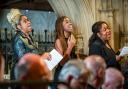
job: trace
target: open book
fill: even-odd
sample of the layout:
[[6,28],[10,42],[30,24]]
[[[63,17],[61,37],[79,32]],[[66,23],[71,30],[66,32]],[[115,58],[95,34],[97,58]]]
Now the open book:
[[128,54],[128,47],[124,46],[126,47],[123,47],[119,55],[120,56],[124,56]]
[[51,70],[62,60],[63,56],[58,52],[56,51],[58,50],[54,49],[50,52],[51,56],[51,60],[47,60],[47,59],[44,60],[46,63],[49,69],[50,70]]

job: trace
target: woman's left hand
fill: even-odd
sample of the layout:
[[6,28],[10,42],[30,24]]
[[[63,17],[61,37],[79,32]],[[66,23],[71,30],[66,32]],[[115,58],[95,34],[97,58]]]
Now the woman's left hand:
[[42,54],[41,57],[43,59],[51,60],[51,54],[46,52],[47,53]]
[[120,60],[124,57],[117,55],[116,55],[116,61],[122,61]]

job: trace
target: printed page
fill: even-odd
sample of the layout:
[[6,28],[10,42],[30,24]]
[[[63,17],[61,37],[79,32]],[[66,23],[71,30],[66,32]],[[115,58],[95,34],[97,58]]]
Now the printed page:
[[50,52],[51,56],[51,60],[44,59],[46,60],[45,61],[49,69],[50,70],[51,70],[62,60],[63,56],[58,52],[56,51],[58,50],[54,49]]
[[123,47],[119,55],[120,56],[124,56],[128,54],[128,47]]

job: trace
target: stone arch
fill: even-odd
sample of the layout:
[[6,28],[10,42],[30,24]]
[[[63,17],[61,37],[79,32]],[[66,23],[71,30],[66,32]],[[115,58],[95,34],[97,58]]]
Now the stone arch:
[[93,12],[91,8],[90,0],[48,0],[48,1],[51,5],[57,16],[60,16],[65,15],[69,17],[70,17],[73,22],[75,26],[75,29],[77,34],[82,36],[83,38],[83,42],[84,46],[83,44],[84,53],[87,54],[88,54],[88,40],[91,34],[91,25],[93,24],[94,20],[94,16]]

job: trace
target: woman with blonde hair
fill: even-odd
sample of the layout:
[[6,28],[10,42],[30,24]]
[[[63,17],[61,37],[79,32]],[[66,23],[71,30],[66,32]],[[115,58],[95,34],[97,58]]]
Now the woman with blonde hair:
[[[37,45],[30,34],[30,33],[32,30],[31,22],[28,18],[28,17],[20,13],[21,12],[17,9],[11,9],[11,11],[7,14],[7,18],[8,20],[11,24],[15,30],[16,33],[12,40],[12,45],[15,59],[14,62],[14,67],[15,65],[21,58],[23,56],[27,53],[34,53],[38,54],[38,47]],[[43,59],[51,59],[51,57],[49,53],[44,53],[42,56],[41,54],[42,58]],[[14,79],[13,77],[12,79]]]
[[[24,54],[29,53],[38,53],[38,47],[37,45],[30,34],[31,31],[32,33],[32,29],[31,22],[28,18],[28,17],[22,14],[21,13],[18,9],[11,9],[10,13],[7,14],[7,18],[9,22],[10,22],[12,26],[15,30],[16,33],[14,37],[13,38],[12,47],[13,45],[14,57],[15,55],[17,62]],[[43,57],[45,57],[47,59],[48,56],[50,56],[45,54]]]

